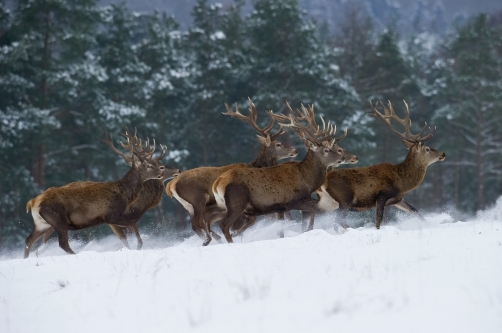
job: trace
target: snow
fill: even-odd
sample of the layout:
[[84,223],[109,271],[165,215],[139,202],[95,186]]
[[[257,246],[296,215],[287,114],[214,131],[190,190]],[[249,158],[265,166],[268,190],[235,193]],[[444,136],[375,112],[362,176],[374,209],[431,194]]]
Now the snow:
[[[320,216],[313,231],[300,234],[300,223],[264,221],[249,229],[242,239],[236,239],[236,244],[216,244],[202,248],[201,240],[194,236],[166,247],[170,240],[145,236],[146,250],[139,251],[120,249],[120,243],[114,236],[85,245],[73,240],[70,245],[79,253],[72,256],[64,254],[54,239],[38,257],[33,253],[27,260],[6,258],[0,262],[0,332],[322,332],[502,332],[502,223],[498,212],[502,211],[502,199],[495,207],[466,222],[456,221],[447,213],[426,215],[426,222],[405,214],[377,231],[371,223],[362,228],[335,231],[331,214]],[[280,239],[276,235],[284,225],[287,237]],[[22,257],[20,248],[12,257]]]

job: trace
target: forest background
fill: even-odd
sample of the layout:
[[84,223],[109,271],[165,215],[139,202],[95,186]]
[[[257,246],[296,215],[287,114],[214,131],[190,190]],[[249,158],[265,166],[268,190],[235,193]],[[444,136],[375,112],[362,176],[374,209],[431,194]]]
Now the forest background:
[[[81,180],[108,181],[120,179],[128,169],[124,162],[100,141],[108,130],[117,141],[126,127],[136,128],[141,136],[155,139],[169,148],[167,163],[185,170],[205,165],[219,165],[251,161],[260,147],[252,129],[241,122],[222,115],[225,101],[246,110],[249,96],[258,108],[260,122],[267,122],[266,110],[285,112],[285,100],[295,107],[304,104],[313,104],[318,115],[336,122],[338,128],[347,127],[350,135],[340,144],[360,158],[359,166],[402,161],[407,152],[402,143],[383,126],[367,115],[370,101],[391,101],[398,114],[404,115],[403,99],[408,102],[416,131],[425,122],[438,127],[430,146],[446,152],[446,161],[432,165],[420,187],[408,195],[407,201],[425,211],[451,210],[458,214],[471,214],[493,204],[502,192],[502,11],[476,15],[447,17],[439,2],[418,2],[411,15],[403,15],[400,8],[388,0],[336,1],[335,19],[325,20],[326,11],[314,6],[303,9],[297,0],[256,0],[249,4],[239,0],[225,6],[198,0],[192,10],[190,23],[158,12],[136,13],[123,4],[104,6],[95,0],[0,0],[0,245],[5,248],[20,244],[32,229],[32,217],[25,210],[26,202],[49,187]],[[143,232],[180,237],[190,233],[186,212],[176,201],[164,198],[161,205],[145,214],[139,224]],[[79,232],[77,237],[88,239],[111,233],[105,226]],[[288,144],[302,147],[293,134],[282,137]]]

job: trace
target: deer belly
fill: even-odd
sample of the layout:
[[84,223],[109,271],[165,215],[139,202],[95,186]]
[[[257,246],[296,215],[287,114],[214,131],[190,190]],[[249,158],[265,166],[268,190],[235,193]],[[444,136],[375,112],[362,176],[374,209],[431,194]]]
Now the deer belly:
[[323,212],[329,212],[335,210],[339,208],[339,203],[330,196],[326,191],[324,187],[321,187],[321,191],[317,191],[317,193],[319,197],[319,201],[317,204],[318,209]]

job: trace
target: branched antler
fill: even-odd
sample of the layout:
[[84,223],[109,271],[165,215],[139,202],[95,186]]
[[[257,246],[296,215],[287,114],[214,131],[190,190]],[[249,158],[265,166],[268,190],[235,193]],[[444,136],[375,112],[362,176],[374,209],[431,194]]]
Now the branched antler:
[[[416,134],[412,134],[410,129],[411,125],[409,110],[407,103],[403,101],[405,105],[406,114],[404,118],[399,118],[396,114],[394,110],[390,101],[389,100],[387,108],[381,101],[380,104],[384,109],[384,114],[380,113],[377,108],[378,108],[378,102],[375,107],[370,101],[371,110],[368,114],[374,117],[383,122],[388,126],[390,130],[402,140],[407,141],[413,143],[417,143],[424,142],[432,138],[436,130],[436,126],[432,128],[427,126],[426,121],[423,128],[420,133]],[[404,129],[404,133],[399,132],[392,126],[391,121],[393,120],[397,122],[402,125]],[[422,137],[422,135],[427,128],[430,133]]]
[[[121,134],[127,139],[127,144],[122,141],[120,141],[121,146],[129,152],[129,154],[123,153],[118,150],[114,147],[112,139],[110,135],[106,131],[106,139],[99,139],[106,144],[117,154],[123,157],[127,161],[131,161],[133,153],[141,159],[151,159],[155,151],[156,147],[155,139],[153,142],[153,149],[150,145],[150,142],[148,137],[143,148],[143,144],[142,140],[137,137],[137,129],[132,136],[126,127],[126,132]],[[162,150],[161,154],[153,159],[160,161],[167,153],[167,147],[160,145]]]
[[[259,127],[256,122],[258,114],[255,106],[249,98],[249,115],[245,116],[240,112],[236,103],[235,106],[235,112],[231,110],[229,106],[225,103],[227,111],[222,114],[228,115],[234,118],[239,119],[251,125],[255,130],[258,133],[262,136],[265,137],[269,136],[271,140],[274,140],[281,135],[285,133],[282,124],[279,129],[276,133],[270,133],[274,125],[274,119],[275,118],[271,117],[269,123],[263,128]],[[271,111],[267,111],[270,116]]]
[[[121,152],[114,147],[113,141],[111,136],[107,131],[105,134],[105,139],[99,139],[106,144],[117,154],[121,156],[126,160],[130,158],[130,157],[131,156]],[[126,144],[121,141],[120,143],[124,149],[125,148],[131,155],[134,149],[134,144],[128,137],[127,140],[127,144]]]
[[[289,117],[281,114],[277,115],[271,114],[276,120],[281,121],[280,125],[291,127],[295,133],[305,140],[305,138],[318,145],[323,145],[331,148],[337,140],[343,139],[347,133],[346,128],[344,131],[344,135],[338,138],[334,138],[334,134],[336,133],[336,126],[332,124],[329,120],[327,125],[321,116],[322,125],[323,123],[322,130],[316,122],[313,104],[309,106],[308,109],[303,105],[301,106],[301,110],[297,109],[293,111],[290,105],[287,103],[290,112]],[[303,125],[301,121],[305,121],[308,125]]]

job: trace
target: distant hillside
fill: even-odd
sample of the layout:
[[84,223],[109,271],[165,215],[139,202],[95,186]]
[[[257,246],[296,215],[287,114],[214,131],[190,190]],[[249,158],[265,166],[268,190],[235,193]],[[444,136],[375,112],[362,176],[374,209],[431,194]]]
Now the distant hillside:
[[[420,1],[410,0],[350,0],[299,0],[300,6],[305,9],[310,16],[320,23],[325,23],[331,32],[334,32],[339,22],[349,10],[357,9],[363,11],[373,19],[379,27],[384,28],[390,26],[397,27],[401,32],[418,31],[442,32],[453,22],[462,22],[469,16],[478,12],[493,12],[502,9],[502,2],[495,0],[424,0]],[[197,0],[102,0],[101,3],[105,4],[125,2],[129,8],[140,12],[157,10],[174,16],[183,29],[189,27],[191,23],[191,11]],[[208,0],[212,3],[221,3],[224,7],[229,6],[234,2],[231,0]],[[244,11],[249,12],[252,8],[252,1],[247,0]]]

